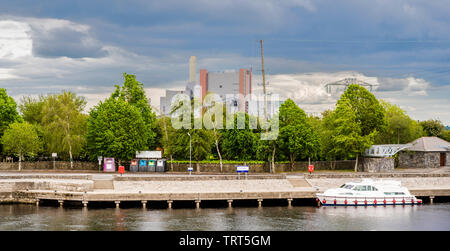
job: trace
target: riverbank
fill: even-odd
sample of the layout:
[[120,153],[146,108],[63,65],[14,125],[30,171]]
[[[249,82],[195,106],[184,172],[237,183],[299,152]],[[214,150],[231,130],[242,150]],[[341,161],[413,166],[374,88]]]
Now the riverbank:
[[226,201],[231,208],[233,201],[250,200],[262,206],[264,200],[282,200],[284,204],[290,205],[295,200],[314,199],[316,193],[338,186],[349,181],[357,181],[364,178],[400,180],[413,194],[419,197],[433,198],[439,196],[450,196],[450,171],[446,168],[411,172],[401,171],[390,173],[362,173],[340,172],[318,172],[311,175],[302,173],[260,174],[239,175],[235,174],[204,174],[168,173],[164,174],[130,173],[122,175],[108,173],[48,172],[0,172],[0,202],[7,203],[15,202],[22,203],[39,203],[43,201],[57,201],[62,205],[66,202],[77,203],[86,207],[90,202],[108,202],[115,203],[118,208],[121,202],[138,202],[145,206],[154,202],[165,202],[169,208],[178,201],[190,201],[195,202],[196,207],[201,207],[201,201]]

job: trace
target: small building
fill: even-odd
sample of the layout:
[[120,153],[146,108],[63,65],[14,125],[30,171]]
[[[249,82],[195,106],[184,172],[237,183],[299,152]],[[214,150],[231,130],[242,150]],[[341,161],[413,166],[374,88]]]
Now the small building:
[[403,168],[434,168],[442,166],[450,166],[450,143],[440,138],[436,137],[422,137],[410,143],[412,146],[406,148],[399,153],[399,158],[398,167]]

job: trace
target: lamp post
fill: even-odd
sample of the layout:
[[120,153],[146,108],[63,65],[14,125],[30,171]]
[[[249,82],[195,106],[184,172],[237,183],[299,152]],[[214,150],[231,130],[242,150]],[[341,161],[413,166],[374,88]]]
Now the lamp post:
[[190,144],[190,158],[189,167],[188,171],[189,169],[189,174],[191,175],[192,168],[191,163],[191,151],[192,153],[191,148],[192,150],[191,141],[191,136],[189,132],[187,133],[190,138],[190,142],[189,140]]

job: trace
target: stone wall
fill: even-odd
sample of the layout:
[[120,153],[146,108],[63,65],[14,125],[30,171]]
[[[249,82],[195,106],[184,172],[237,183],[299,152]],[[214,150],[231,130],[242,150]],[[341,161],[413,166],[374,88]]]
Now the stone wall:
[[[53,161],[38,161],[34,162],[22,162],[21,165],[22,170],[52,170],[54,169],[53,165]],[[73,170],[99,170],[98,163],[90,162],[73,162]],[[0,162],[0,170],[18,170],[18,162],[9,163],[11,162]],[[66,161],[55,161],[55,170],[71,170],[70,162]]]
[[436,168],[440,167],[440,152],[419,152],[407,151],[403,151],[399,153],[399,161],[398,166],[401,168]]
[[[329,161],[319,161],[311,162],[312,165],[314,165],[315,170],[354,170],[355,161],[353,160],[348,161],[333,161],[333,164]],[[261,173],[270,171],[269,165],[267,163],[263,164],[247,164],[249,167],[249,172],[254,173]],[[200,172],[220,172],[220,164],[200,164]],[[299,171],[306,172],[308,169],[308,162],[295,162],[292,171]],[[173,163],[173,171],[178,172],[186,172],[189,165],[188,163]],[[244,165],[243,164],[223,164],[223,173],[236,173],[236,167],[239,165]],[[275,165],[276,172],[286,172],[291,171],[290,164],[288,163],[280,163]],[[191,162],[195,173],[197,171],[197,167],[195,162]],[[169,171],[170,169],[170,163],[167,163]]]
[[359,159],[358,167],[358,171],[369,172],[373,173],[386,172],[393,172],[394,170],[395,162],[394,158],[375,158],[363,157]]
[[446,164],[444,165],[449,166],[450,166],[450,152],[447,152],[446,155]]
[[[310,163],[314,165],[315,170],[354,170],[355,160],[349,160],[347,161],[313,161]],[[55,164],[56,170],[80,170],[98,171],[99,167],[97,162],[73,162],[74,166],[73,169],[70,168],[70,162],[64,161],[56,161]],[[22,170],[53,170],[53,161],[38,161],[36,162],[22,162]],[[281,163],[275,165],[276,172],[300,171],[305,173],[308,169],[308,161],[303,162],[298,162],[294,163],[294,168],[291,170],[289,163]],[[270,170],[268,163],[262,164],[248,164],[250,173],[268,173]],[[220,173],[220,164],[200,164],[200,171],[203,172]],[[18,170],[18,162],[10,163],[0,162],[0,170]],[[173,172],[186,172],[189,165],[188,163],[173,163]],[[223,173],[236,173],[236,167],[244,164],[223,164]],[[193,160],[192,165],[195,173],[197,170],[196,163]],[[127,171],[129,170],[129,163],[123,163]],[[167,163],[169,172],[170,170],[170,163]]]

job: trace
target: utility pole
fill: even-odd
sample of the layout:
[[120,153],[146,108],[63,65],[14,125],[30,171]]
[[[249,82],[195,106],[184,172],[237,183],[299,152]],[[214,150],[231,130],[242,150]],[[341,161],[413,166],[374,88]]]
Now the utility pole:
[[[262,70],[263,84],[264,102],[264,112],[265,120],[267,121],[268,118],[267,113],[267,105],[266,92],[265,75],[264,64],[263,47],[263,40],[260,40],[261,48],[261,54]],[[267,127],[266,130],[266,134],[268,130],[268,128]]]
[[[266,89],[265,74],[264,65],[263,46],[263,40],[260,40],[261,50],[261,55],[262,71],[263,83],[264,103],[264,111],[265,123],[269,123],[268,119],[267,110],[267,104]],[[269,159],[269,171],[270,173],[274,172],[275,169],[274,160],[276,148],[274,142],[272,154],[272,158],[271,162]],[[269,126],[268,124],[266,127],[266,136],[268,136],[268,132]]]

